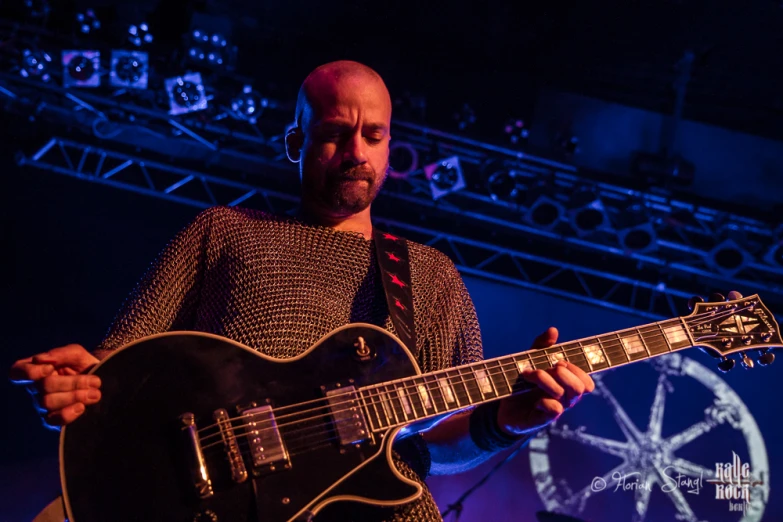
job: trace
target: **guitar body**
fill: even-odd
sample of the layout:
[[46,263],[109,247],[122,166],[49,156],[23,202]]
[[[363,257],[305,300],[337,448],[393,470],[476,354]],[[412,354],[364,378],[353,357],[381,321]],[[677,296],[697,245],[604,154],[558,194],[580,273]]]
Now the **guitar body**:
[[[418,366],[406,348],[390,333],[372,325],[354,324],[333,331],[296,359],[274,360],[240,344],[214,335],[191,332],[173,332],[145,338],[115,351],[91,371],[102,379],[102,399],[62,432],[60,448],[61,474],[66,509],[70,522],[142,521],[196,522],[278,522],[307,519],[331,502],[347,500],[389,505],[412,501],[421,494],[421,486],[401,476],[391,462],[391,444],[399,428],[375,435],[373,440],[347,446],[339,444],[323,400],[313,404],[310,423],[287,424],[284,407],[324,398],[324,390],[339,386],[364,386],[419,374]],[[241,483],[232,480],[230,465],[212,414],[222,407],[232,419],[251,404],[272,405],[289,458],[289,467],[252,473]],[[190,471],[180,415],[192,412],[202,440],[201,447],[215,494],[208,498],[199,498]],[[364,357],[354,344],[362,336],[371,353]],[[243,431],[236,429],[238,440]]]

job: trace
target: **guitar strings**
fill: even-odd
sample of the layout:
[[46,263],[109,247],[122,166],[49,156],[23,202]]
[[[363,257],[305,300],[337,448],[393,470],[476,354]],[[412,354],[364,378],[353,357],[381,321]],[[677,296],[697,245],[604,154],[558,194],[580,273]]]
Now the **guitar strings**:
[[[376,417],[380,420],[380,416],[378,413],[379,409],[376,407],[379,403],[383,404],[383,398],[379,401],[374,401],[373,398],[379,398],[383,390],[379,391],[377,394],[373,394],[370,390],[372,388],[378,388],[378,386],[387,386],[392,384],[397,381],[391,381],[383,385],[372,385],[361,389],[369,392],[369,397],[366,395],[362,396],[358,396],[358,399],[366,403],[363,399],[369,399],[371,404],[376,411]],[[320,407],[308,410],[302,410],[288,415],[276,416],[275,419],[276,420],[298,416],[314,411],[323,409],[325,407],[330,406],[323,397],[309,402],[318,402],[323,403]],[[623,343],[616,341],[612,343],[600,343],[604,348],[604,352],[607,356],[612,355],[617,355],[617,353],[625,353],[625,349],[615,350],[609,350],[609,348],[613,348],[619,346]],[[532,363],[536,364],[542,360],[540,359],[548,360],[551,364],[551,354],[540,356],[530,356]],[[495,376],[505,372],[506,370],[505,366],[509,364],[513,365],[515,362],[505,363],[499,362],[498,365],[502,372],[489,373],[490,376]],[[404,423],[409,421],[403,414],[402,410],[400,410],[401,415],[397,415],[397,411],[393,408],[394,404],[392,402],[392,413],[395,414],[395,422],[399,423],[399,418],[405,418]],[[462,379],[462,383],[471,383],[479,378],[472,377],[464,378],[464,374],[460,372],[459,375]],[[557,353],[564,353],[567,361],[567,356],[569,351],[573,352],[574,351],[581,353],[584,351],[580,347],[575,350],[565,350]],[[348,401],[341,402],[331,404],[332,407],[337,406],[341,404],[354,403],[357,399],[352,398]],[[399,389],[408,390],[418,385],[414,383],[412,386],[395,387],[394,389]],[[299,419],[293,423],[298,423],[305,422],[313,418],[318,418],[316,417],[308,417],[310,418]],[[203,437],[205,439],[220,435],[220,431],[210,436]],[[662,333],[656,333],[656,337],[661,337],[666,341],[664,334]],[[354,396],[353,392],[348,392],[343,396]],[[198,431],[206,430],[212,427],[216,427],[216,425],[206,427]],[[643,333],[641,327],[635,330],[642,335]],[[278,428],[292,423],[285,423],[277,426]],[[453,369],[443,370],[434,373],[446,372]],[[242,419],[243,417],[240,416],[230,420]],[[372,414],[369,408],[367,408],[368,414]],[[275,427],[271,427],[263,429],[275,429]],[[659,341],[658,346],[664,346]],[[341,396],[340,395],[332,396],[332,398]],[[336,413],[342,410],[335,410]],[[470,400],[469,394],[465,393],[468,395],[468,399]],[[478,365],[483,363],[474,363]],[[405,378],[399,381],[409,379]],[[654,346],[656,344],[650,343]],[[300,403],[301,405],[306,403]],[[665,344],[668,345],[667,341]],[[241,425],[237,427],[242,427]]]
[[[308,421],[331,415],[351,408],[345,408],[342,410],[334,410],[333,408],[342,404],[350,404],[355,408],[357,402],[363,402],[370,417],[372,412],[367,405],[367,399],[375,411],[379,426],[382,424],[381,418],[379,412],[383,411],[388,419],[388,409],[384,407],[379,410],[378,405],[384,406],[384,399],[380,397],[382,393],[388,393],[388,390],[380,390],[381,386],[389,386],[399,381],[406,381],[412,377],[407,377],[399,380],[386,383],[368,386],[354,392],[346,392],[345,394],[333,395],[330,399],[343,396],[348,396],[352,397],[350,400],[341,402],[333,402],[330,404],[326,398],[321,398],[294,405],[287,406],[275,411],[279,411],[290,408],[294,406],[300,406],[310,403],[322,403],[319,407],[295,412],[285,415],[275,416],[275,422],[287,418],[299,416],[325,408],[330,406],[330,413],[313,416],[286,423],[280,424],[259,430],[258,431],[270,430]],[[653,339],[647,347],[669,346],[670,345],[663,330],[664,322],[661,322],[658,327],[646,327],[649,331],[645,332],[640,328],[634,328],[623,330],[617,332],[618,336],[618,340],[611,343],[602,343],[599,338],[595,338],[599,346],[604,349],[596,352],[604,351],[605,358],[622,353],[628,356],[626,349],[622,348],[615,350],[613,349],[623,345],[622,339],[619,335],[620,332],[635,330],[640,336],[652,330],[661,330],[654,335],[664,340],[664,344]],[[505,373],[508,368],[503,368],[509,365],[516,367],[515,361],[506,363],[498,361],[499,372],[494,372],[489,368],[484,371],[484,375],[488,377],[503,375],[506,380],[508,380]],[[557,359],[551,359],[553,354],[534,355],[529,355],[532,365],[536,365],[544,361],[552,363],[557,361]],[[386,402],[390,403],[392,413],[397,424],[403,424],[409,422],[406,416],[404,410],[400,410],[400,415],[398,415],[393,403],[387,399]],[[580,346],[576,348],[556,352],[558,355],[562,353],[565,360],[568,360],[568,352],[576,352],[584,357],[584,351],[580,341]],[[706,313],[701,315],[710,315],[709,321],[715,320],[716,316],[735,314],[736,310],[730,309],[716,314],[713,312]],[[462,379],[462,383],[473,383],[473,381],[479,381],[479,377],[469,377],[476,372],[471,371],[467,379],[465,378],[463,373],[459,371],[459,375]],[[393,387],[394,390],[403,390],[407,391],[418,386],[417,382],[410,385],[405,384],[401,387]],[[202,437],[202,441],[222,435],[220,431],[216,433]],[[217,424],[205,427],[199,430],[199,432],[205,431],[211,428],[220,428]],[[455,370],[453,368],[427,374],[433,376],[437,373],[444,373]],[[244,419],[245,417],[239,416],[228,420],[233,421],[239,419]],[[681,324],[676,318],[665,322],[670,322]],[[723,335],[723,337],[738,337],[738,334]],[[468,366],[480,365],[488,362],[484,361]],[[470,403],[470,395],[466,387],[466,395]],[[372,393],[373,389],[380,389],[376,395]],[[415,409],[411,408],[412,414],[415,418]],[[489,378],[488,381],[495,389],[495,386]],[[403,422],[399,422],[399,418],[405,418]],[[241,424],[233,427],[245,427]],[[364,394],[358,392],[363,391],[369,392]],[[376,398],[381,399],[376,402]],[[372,429],[372,423],[370,422],[370,426]],[[661,355],[667,352],[661,352]],[[632,361],[626,361],[625,364]],[[571,343],[563,343],[566,345]],[[488,364],[491,364],[491,359]],[[446,375],[447,378],[451,377]]]
[[[660,323],[658,328],[651,326],[625,329],[617,332],[618,336],[621,332],[636,330],[637,333],[642,334],[646,332],[642,332],[642,328],[648,328],[654,330],[660,330],[665,324],[670,322],[675,323],[679,326],[681,325],[679,319],[672,319]],[[288,409],[306,405],[310,403],[321,403],[327,401],[325,397],[299,403],[274,409],[277,413]],[[622,340],[618,337],[618,340],[611,343],[601,343],[600,336],[595,338],[599,346],[606,352],[607,349],[616,347],[622,344]],[[568,352],[575,352],[579,354],[583,354],[583,347],[581,346],[566,350],[564,348],[563,352],[567,358]],[[198,430],[200,432],[216,428],[218,427],[217,423],[214,423]],[[548,354],[540,355],[529,355],[535,364],[535,359],[548,358]],[[228,419],[232,421],[243,418],[242,415]],[[307,410],[295,412],[294,415],[298,415],[307,412]],[[715,315],[714,312],[707,312],[699,315]],[[554,348],[549,346],[548,348],[533,351],[534,353],[539,351]],[[452,370],[454,368],[431,373],[446,372]],[[572,344],[579,341],[573,341],[568,343],[563,343],[563,345]],[[329,398],[341,397],[339,395],[334,395]],[[338,405],[341,403],[334,403],[333,401],[332,405]],[[280,416],[276,419],[284,418],[286,416]],[[708,320],[714,320],[716,317],[712,317]],[[728,311],[729,315],[735,312]],[[348,392],[344,395],[348,395],[352,392]],[[482,363],[473,363],[477,365]],[[699,317],[697,315],[693,317]],[[323,406],[319,406],[318,409]]]

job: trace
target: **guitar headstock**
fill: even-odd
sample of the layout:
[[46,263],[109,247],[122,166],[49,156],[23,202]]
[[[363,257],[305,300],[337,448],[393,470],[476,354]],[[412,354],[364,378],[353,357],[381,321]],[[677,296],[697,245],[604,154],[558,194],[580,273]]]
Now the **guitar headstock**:
[[721,298],[710,302],[692,302],[693,313],[683,318],[686,323],[696,345],[706,348],[722,360],[718,365],[722,371],[727,371],[734,367],[734,360],[726,357],[739,352],[744,367],[751,368],[755,365],[747,353],[751,351],[758,351],[758,364],[765,365],[771,364],[776,356],[769,349],[783,344],[778,323],[757,294],[743,298],[738,292],[730,292],[728,301]]

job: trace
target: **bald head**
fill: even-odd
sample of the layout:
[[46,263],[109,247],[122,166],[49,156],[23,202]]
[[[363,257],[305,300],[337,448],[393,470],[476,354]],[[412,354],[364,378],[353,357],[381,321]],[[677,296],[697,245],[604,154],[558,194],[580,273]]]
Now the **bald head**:
[[307,76],[299,90],[295,116],[296,127],[305,128],[312,116],[314,110],[323,109],[325,104],[329,104],[333,99],[337,90],[346,87],[356,89],[371,89],[377,92],[378,96],[387,102],[391,111],[391,100],[387,88],[380,75],[371,68],[358,62],[343,60],[328,63],[318,67]]

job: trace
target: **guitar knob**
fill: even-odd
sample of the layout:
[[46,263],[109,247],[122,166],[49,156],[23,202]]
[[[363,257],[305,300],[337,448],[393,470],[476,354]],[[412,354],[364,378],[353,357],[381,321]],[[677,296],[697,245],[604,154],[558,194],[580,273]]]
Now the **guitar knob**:
[[773,363],[775,359],[775,354],[770,351],[764,351],[764,353],[760,356],[758,360],[759,364],[763,366],[767,366]]
[[216,513],[211,510],[207,509],[195,515],[192,522],[218,522],[218,517]]
[[772,337],[772,333],[770,332],[763,332],[760,336],[763,342],[768,342],[770,341]]
[[736,362],[732,359],[725,358],[720,362],[718,363],[718,367],[721,372],[725,373],[729,371],[734,368]]
[[696,304],[704,302],[703,298],[699,296],[694,296],[689,299],[688,303],[688,307],[690,311],[694,310]]
[[740,292],[734,291],[730,291],[727,295],[727,299],[731,301],[732,300],[738,300],[743,298],[742,294]]
[[726,300],[726,298],[721,294],[716,292],[710,294],[710,302],[721,302]]
[[754,368],[754,364],[752,359],[744,352],[740,352],[741,362],[742,366],[746,369]]
[[746,346],[750,345],[752,343],[752,339],[751,336],[747,335],[743,336],[742,336],[741,340]]

